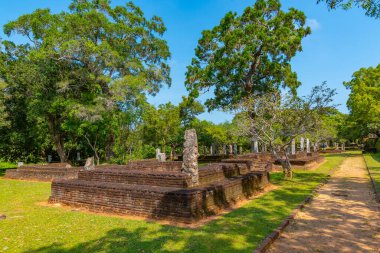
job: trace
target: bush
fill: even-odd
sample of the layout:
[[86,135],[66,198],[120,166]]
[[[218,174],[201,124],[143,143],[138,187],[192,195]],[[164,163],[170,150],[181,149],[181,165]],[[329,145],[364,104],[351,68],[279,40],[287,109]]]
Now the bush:
[[378,138],[375,146],[378,153],[380,153],[380,138]]

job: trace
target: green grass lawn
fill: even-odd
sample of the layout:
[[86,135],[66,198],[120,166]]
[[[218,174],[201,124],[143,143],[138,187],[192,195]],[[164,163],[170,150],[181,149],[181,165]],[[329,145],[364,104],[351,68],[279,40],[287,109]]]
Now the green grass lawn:
[[378,153],[376,154],[365,154],[364,157],[366,161],[368,167],[370,171],[372,176],[376,183],[378,189],[380,190],[380,154]]
[[5,170],[8,169],[13,169],[17,168],[17,165],[15,163],[3,162],[0,161],[0,176],[3,176],[5,174]]
[[297,171],[292,181],[282,180],[282,173],[271,173],[271,180],[278,188],[221,217],[197,229],[190,229],[164,225],[153,222],[134,220],[83,213],[66,209],[43,206],[36,204],[46,201],[50,194],[50,183],[29,182],[0,179],[0,214],[8,215],[6,220],[0,220],[0,252],[131,252],[135,253],[164,252],[250,252],[259,245],[263,238],[274,230],[290,213],[326,176],[331,169],[339,165],[347,154],[328,154],[327,162],[314,171]]

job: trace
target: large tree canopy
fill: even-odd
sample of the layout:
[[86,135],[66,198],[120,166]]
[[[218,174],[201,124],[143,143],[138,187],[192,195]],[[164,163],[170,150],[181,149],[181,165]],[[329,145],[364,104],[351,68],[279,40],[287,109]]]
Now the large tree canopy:
[[[329,114],[333,110],[335,105],[332,104],[333,98],[336,93],[335,91],[327,87],[326,83],[314,87],[309,95],[305,97],[299,97],[290,93],[282,94],[278,91],[242,100],[240,107],[240,120],[238,123],[238,130],[241,135],[256,139],[267,145],[274,155],[281,163],[285,172],[291,177],[291,165],[287,154],[287,150],[294,139],[301,136],[314,136],[316,132],[320,130],[323,125],[323,117]],[[279,150],[285,155],[285,159],[277,153]],[[253,112],[256,117],[251,117]]]
[[371,17],[380,18],[380,2],[377,0],[317,0],[318,3],[322,2],[326,2],[330,10],[331,9],[342,8],[347,10],[348,9],[352,8],[354,6],[363,8],[366,12],[366,15]]
[[349,120],[355,123],[356,133],[358,134],[357,138],[363,137],[369,133],[375,133],[380,134],[380,65],[376,66],[378,67],[363,68],[357,71],[353,74],[352,79],[344,84],[351,92],[347,104],[351,114],[350,115]]
[[206,104],[209,110],[222,107],[230,108],[239,102],[241,98],[254,94],[263,93],[281,87],[288,87],[294,91],[300,84],[297,80],[297,75],[292,70],[290,62],[297,52],[302,50],[301,43],[302,39],[310,33],[310,29],[305,26],[306,17],[302,12],[292,8],[287,12],[282,11],[280,2],[276,0],[259,0],[251,7],[246,8],[241,16],[232,12],[227,13],[218,26],[202,32],[202,36],[195,51],[196,56],[188,68],[186,75],[186,84],[193,97],[197,97],[203,91],[213,90],[215,96],[207,100]]
[[[167,44],[161,37],[166,29],[161,19],[155,16],[151,19],[147,19],[139,8],[130,2],[123,6],[111,7],[109,0],[73,0],[68,11],[53,15],[49,9],[39,9],[30,14],[24,15],[4,26],[4,32],[9,36],[14,33],[24,36],[30,41],[26,45],[16,45],[8,40],[3,42],[4,47],[1,59],[0,77],[8,84],[11,93],[16,90],[22,90],[24,95],[29,117],[42,117],[47,125],[56,149],[62,161],[67,159],[66,145],[73,128],[67,129],[67,120],[75,121],[72,117],[105,126],[101,121],[121,111],[135,100],[142,100],[146,93],[155,94],[165,84],[170,85],[169,68],[165,61],[171,56]],[[110,127],[109,136],[104,138],[109,142],[114,142],[114,133]],[[98,136],[98,133],[78,133],[78,137]],[[98,128],[87,127],[75,129],[91,131]]]

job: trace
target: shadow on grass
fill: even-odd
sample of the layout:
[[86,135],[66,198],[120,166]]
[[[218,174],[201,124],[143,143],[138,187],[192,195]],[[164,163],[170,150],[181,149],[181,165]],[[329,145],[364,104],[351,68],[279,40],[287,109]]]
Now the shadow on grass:
[[380,153],[373,154],[372,152],[371,156],[373,159],[379,163],[380,163]]

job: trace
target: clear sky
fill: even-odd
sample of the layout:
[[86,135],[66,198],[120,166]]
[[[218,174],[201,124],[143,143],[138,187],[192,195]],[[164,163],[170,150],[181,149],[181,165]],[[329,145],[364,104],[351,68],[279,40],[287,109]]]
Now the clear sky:
[[[282,0],[283,9],[294,7],[304,12],[308,18],[308,23],[312,29],[312,35],[303,40],[303,52],[298,53],[292,62],[293,68],[297,73],[302,85],[299,89],[299,94],[307,94],[313,86],[326,80],[330,87],[337,89],[338,94],[335,98],[341,112],[347,113],[346,103],[348,96],[348,92],[343,85],[343,81],[350,80],[352,73],[362,67],[375,66],[380,63],[380,21],[366,16],[361,9],[328,11],[325,5],[321,4],[317,5],[315,0]],[[167,31],[164,37],[168,42],[172,55],[170,62],[172,81],[172,87],[163,89],[156,97],[149,98],[150,102],[156,105],[170,101],[176,105],[180,102],[182,96],[187,94],[184,85],[186,66],[189,65],[202,30],[213,28],[228,11],[234,11],[241,13],[245,7],[253,4],[254,0],[134,0],[135,4],[141,7],[147,17],[157,15],[163,18]],[[65,10],[70,2],[69,0],[54,1],[50,0],[0,0],[0,22],[1,26],[23,14],[29,13],[38,8],[49,8],[54,12]],[[232,119],[232,115],[216,111],[201,115],[201,119],[206,119],[217,123]],[[128,1],[120,0],[113,0],[112,5],[121,5]],[[6,39],[5,35],[0,31],[0,37]],[[11,39],[18,41],[17,37]]]

